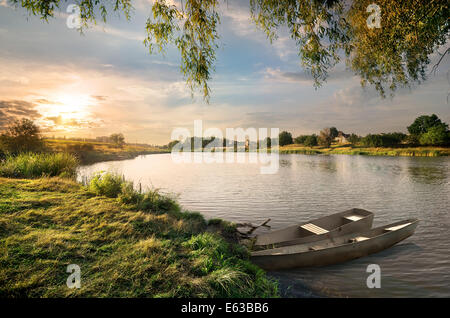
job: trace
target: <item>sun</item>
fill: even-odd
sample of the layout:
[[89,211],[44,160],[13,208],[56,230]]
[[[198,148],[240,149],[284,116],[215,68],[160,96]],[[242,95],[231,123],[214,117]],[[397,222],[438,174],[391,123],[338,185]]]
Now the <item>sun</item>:
[[41,113],[46,117],[60,117],[63,119],[83,119],[90,115],[90,107],[95,106],[95,100],[90,95],[63,93],[65,94],[59,94],[47,98],[46,101],[40,104]]
[[60,95],[62,96],[55,98],[56,105],[57,110],[61,113],[74,113],[81,112],[85,111],[89,103],[89,97],[85,95]]

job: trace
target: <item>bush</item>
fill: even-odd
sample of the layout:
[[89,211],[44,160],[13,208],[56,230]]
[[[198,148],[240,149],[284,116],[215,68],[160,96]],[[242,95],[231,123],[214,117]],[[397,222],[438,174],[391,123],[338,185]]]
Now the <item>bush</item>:
[[173,214],[177,214],[178,217],[182,217],[183,214],[178,204],[175,199],[168,195],[162,194],[157,190],[149,190],[145,193],[141,193],[135,190],[132,182],[125,181],[122,176],[111,173],[99,173],[95,174],[89,183],[89,189],[97,195],[103,195],[112,198],[116,198],[120,203],[133,205],[140,210],[151,212],[161,212]]
[[14,178],[37,178],[45,176],[51,176],[49,177],[58,176],[72,178],[76,176],[76,172],[78,165],[78,160],[73,155],[66,153],[23,153],[16,156],[11,155],[7,155],[3,162],[0,165],[0,176]]
[[98,195],[103,195],[112,198],[117,198],[122,192],[122,187],[125,182],[121,176],[110,173],[97,173],[91,180],[89,184],[89,189]]
[[144,194],[140,203],[139,204],[139,208],[145,211],[159,211],[163,212],[174,211],[178,211],[179,207],[176,201],[172,198],[166,195],[160,194],[158,190],[150,190]]
[[143,195],[137,192],[134,188],[134,186],[132,182],[126,182],[124,181],[121,186],[121,190],[119,196],[118,194],[118,199],[120,203],[127,204],[138,204],[142,201]]

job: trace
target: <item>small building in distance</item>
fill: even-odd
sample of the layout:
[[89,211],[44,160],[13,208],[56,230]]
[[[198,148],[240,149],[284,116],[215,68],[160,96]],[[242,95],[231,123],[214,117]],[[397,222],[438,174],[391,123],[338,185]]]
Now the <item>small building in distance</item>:
[[348,134],[343,133],[345,132],[339,131],[338,134],[338,136],[333,140],[337,143],[342,144],[349,143],[348,137],[349,139],[350,135]]

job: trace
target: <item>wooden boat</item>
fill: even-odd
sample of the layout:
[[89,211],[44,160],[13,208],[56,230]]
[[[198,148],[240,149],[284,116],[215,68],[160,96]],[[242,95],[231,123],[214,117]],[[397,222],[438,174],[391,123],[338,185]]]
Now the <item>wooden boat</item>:
[[369,230],[372,226],[373,218],[373,213],[362,209],[355,208],[314,220],[267,233],[263,234],[257,236],[254,245],[256,249],[278,247],[306,243],[335,237],[347,234]]
[[407,220],[376,228],[366,231],[314,242],[253,252],[251,255],[251,260],[265,270],[276,270],[302,267],[323,266],[347,261],[369,255],[386,249],[407,238],[413,234],[418,224],[418,219],[409,219]]

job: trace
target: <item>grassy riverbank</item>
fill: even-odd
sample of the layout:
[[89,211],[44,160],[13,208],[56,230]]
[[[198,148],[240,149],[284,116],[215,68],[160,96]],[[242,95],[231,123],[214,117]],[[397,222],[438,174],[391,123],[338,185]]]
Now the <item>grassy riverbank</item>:
[[58,152],[67,152],[76,155],[79,159],[81,164],[90,164],[98,162],[107,161],[123,160],[132,159],[140,155],[164,153],[171,152],[167,149],[145,145],[124,144],[121,148],[109,143],[96,142],[53,139],[46,139],[45,142],[46,147],[51,151]]
[[[136,192],[131,184],[114,175],[95,176],[88,186],[83,186],[69,178],[74,168],[56,165],[68,159],[57,154],[45,154],[40,156],[29,155],[31,164],[23,165],[24,158],[10,159],[7,168],[4,162],[0,164],[0,176],[13,171],[15,176],[20,178],[22,173],[30,173],[28,179],[8,178],[0,177],[0,297],[271,297],[278,296],[277,284],[267,278],[263,271],[248,261],[248,251],[236,242],[236,233],[233,225],[220,220],[206,221],[200,214],[183,211],[174,198],[150,190],[144,193]],[[65,285],[69,275],[66,271],[69,264],[78,264],[81,270],[81,289],[70,289]],[[50,172],[57,177],[39,177]],[[43,164],[54,161],[53,165]]]
[[306,154],[310,155],[315,154],[334,154],[357,155],[384,156],[414,156],[427,157],[450,156],[450,147],[412,147],[396,148],[382,147],[376,148],[355,146],[350,144],[342,145],[333,145],[327,148],[318,146],[314,147],[307,147],[296,144],[282,146],[279,150],[281,154]]

